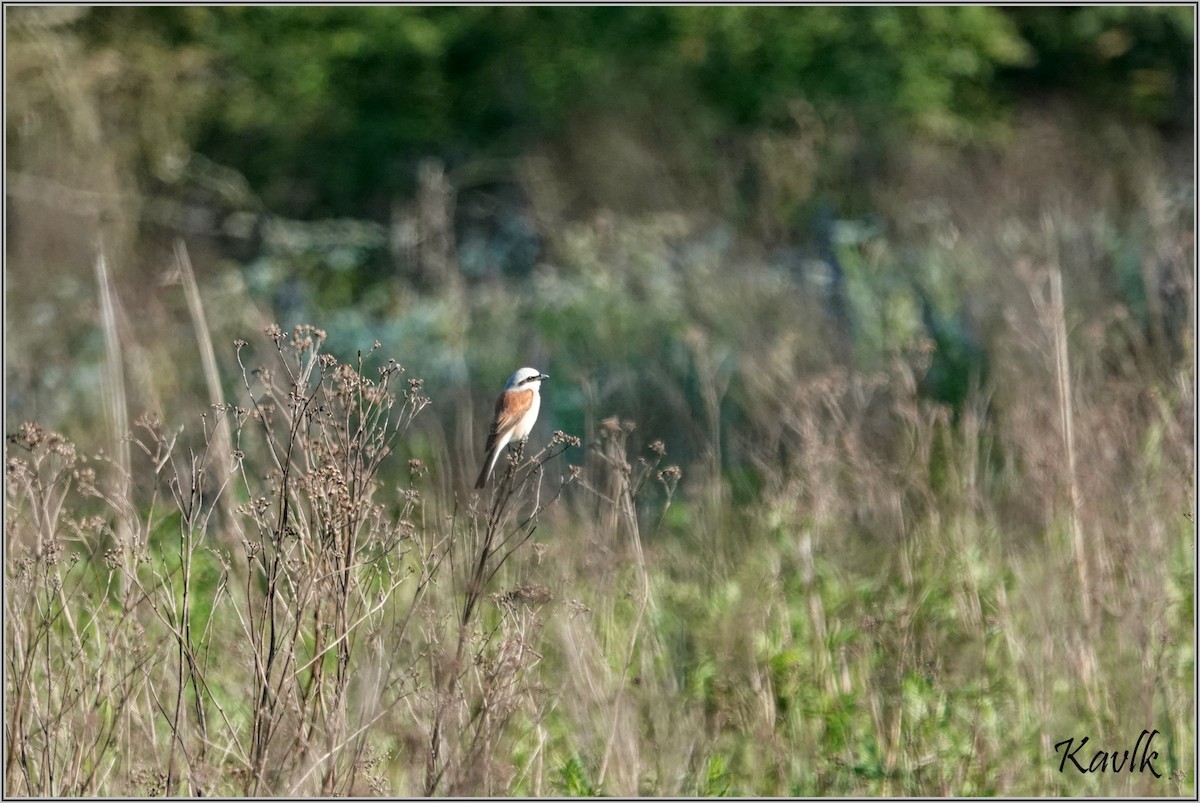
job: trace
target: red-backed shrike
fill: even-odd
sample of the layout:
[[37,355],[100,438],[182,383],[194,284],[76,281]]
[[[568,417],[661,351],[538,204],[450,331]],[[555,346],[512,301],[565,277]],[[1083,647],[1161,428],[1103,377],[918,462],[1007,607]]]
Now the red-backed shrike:
[[510,378],[496,402],[494,416],[485,448],[486,452],[484,464],[475,485],[477,490],[485,486],[503,449],[512,442],[523,443],[530,433],[539,413],[540,403],[540,383],[551,378],[533,368],[525,367],[517,370]]

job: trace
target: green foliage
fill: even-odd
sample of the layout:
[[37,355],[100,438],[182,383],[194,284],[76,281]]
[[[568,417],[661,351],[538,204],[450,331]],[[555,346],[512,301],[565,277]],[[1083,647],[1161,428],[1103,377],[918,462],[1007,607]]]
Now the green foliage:
[[693,53],[702,54],[698,69],[702,84],[718,106],[742,124],[755,124],[781,116],[786,102],[800,96],[821,107],[844,105],[861,112],[873,123],[897,114],[906,122],[947,132],[994,112],[980,91],[996,66],[1018,64],[1028,57],[1024,43],[1015,36],[1009,22],[993,8],[812,8],[808,9],[764,8],[721,9],[719,13],[707,13],[709,9],[691,9],[686,15],[685,40]]
[[1016,31],[1030,46],[1034,56],[1027,69],[1008,77],[1015,83],[1024,82],[1042,87],[1066,89],[1084,96],[1089,102],[1109,106],[1156,121],[1185,125],[1190,115],[1185,98],[1193,92],[1194,75],[1191,54],[1194,41],[1195,9],[1188,6],[1112,6],[1050,7],[1011,9],[1007,13]]
[[589,779],[583,762],[577,756],[573,756],[559,767],[559,776],[555,785],[564,796],[573,797],[598,797],[598,792]]
[[725,759],[719,754],[711,757],[706,761],[702,781],[696,792],[697,797],[714,797],[737,796],[737,793],[733,791]]
[[1002,9],[986,7],[830,8],[715,7],[697,8],[274,8],[209,7],[181,9],[99,8],[78,23],[96,45],[118,45],[133,37],[161,46],[157,58],[170,63],[178,53],[201,59],[208,101],[195,115],[189,142],[206,155],[241,171],[270,207],[297,216],[353,214],[378,218],[393,194],[410,190],[415,159],[430,152],[462,160],[515,156],[533,144],[558,137],[579,114],[624,115],[635,109],[692,121],[693,135],[705,137],[789,122],[789,105],[804,100],[822,112],[846,111],[881,136],[914,128],[942,136],[973,138],[990,130],[1005,112],[999,89],[1031,80],[1077,89],[1095,87],[1154,120],[1180,114],[1173,102],[1187,75],[1191,25],[1188,9]]

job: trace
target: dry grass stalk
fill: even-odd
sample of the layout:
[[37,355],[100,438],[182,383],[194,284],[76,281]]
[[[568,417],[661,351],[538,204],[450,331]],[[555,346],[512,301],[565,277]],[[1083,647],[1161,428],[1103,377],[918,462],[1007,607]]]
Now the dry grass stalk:
[[1048,312],[1052,318],[1055,361],[1055,375],[1058,394],[1060,421],[1066,465],[1066,476],[1068,492],[1068,516],[1072,547],[1080,588],[1082,610],[1085,622],[1093,623],[1092,594],[1083,530],[1079,515],[1080,497],[1076,465],[1076,459],[1072,386],[1066,325],[1061,271],[1056,266],[1049,275],[1050,297]]
[[[202,371],[211,407],[216,410],[223,406],[224,398],[212,338],[199,289],[186,245],[182,239],[177,239],[174,244],[174,250],[188,308],[200,352]],[[218,415],[215,420],[212,444],[212,451],[219,457],[212,465],[218,485],[226,485],[232,470],[232,463],[221,458],[232,453],[232,438],[229,420],[226,416]],[[220,532],[228,546],[233,546],[233,534],[230,530],[236,519],[232,495],[222,494],[221,502],[223,526]]]

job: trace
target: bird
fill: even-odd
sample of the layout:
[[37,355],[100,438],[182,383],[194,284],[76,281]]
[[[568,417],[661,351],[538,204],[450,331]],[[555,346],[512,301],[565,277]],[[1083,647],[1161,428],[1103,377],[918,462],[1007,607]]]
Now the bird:
[[494,415],[485,448],[485,460],[475,486],[477,490],[485,486],[504,447],[515,441],[523,445],[537,419],[540,406],[540,384],[551,377],[531,367],[523,367],[514,372],[508,380],[495,405]]

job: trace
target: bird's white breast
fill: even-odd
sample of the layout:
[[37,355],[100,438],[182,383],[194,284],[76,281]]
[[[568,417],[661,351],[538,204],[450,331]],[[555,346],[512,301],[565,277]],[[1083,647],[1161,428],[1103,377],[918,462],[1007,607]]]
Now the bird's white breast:
[[530,407],[514,428],[512,437],[516,440],[523,440],[529,435],[538,416],[540,405],[540,394],[534,390]]

